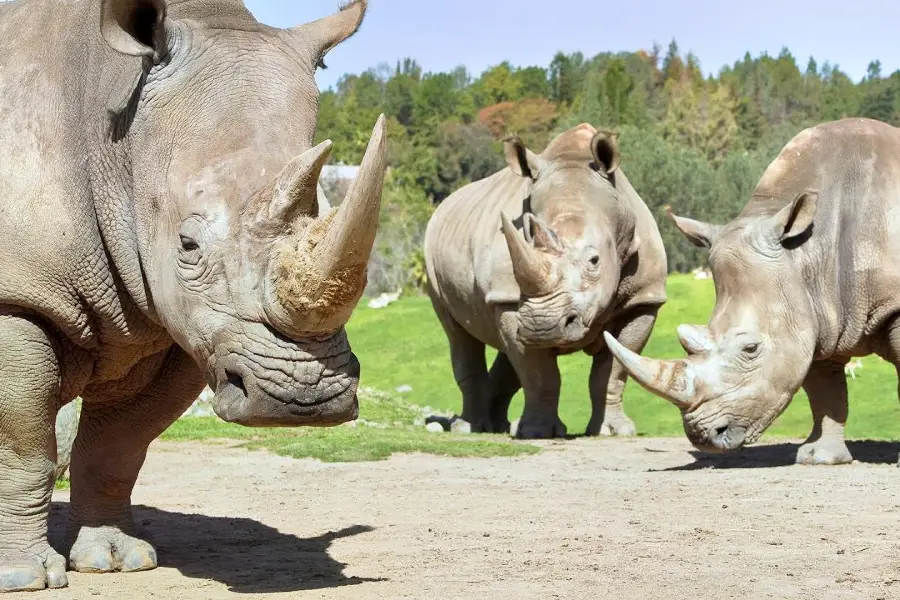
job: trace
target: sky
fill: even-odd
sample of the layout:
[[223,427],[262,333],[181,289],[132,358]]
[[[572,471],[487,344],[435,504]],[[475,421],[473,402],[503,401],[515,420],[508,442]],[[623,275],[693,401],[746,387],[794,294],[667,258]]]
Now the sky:
[[[748,50],[755,56],[764,51],[776,56],[787,45],[803,70],[811,54],[821,66],[825,61],[838,65],[856,81],[864,76],[869,62],[879,58],[885,75],[900,68],[900,41],[897,34],[900,21],[900,1],[892,0],[499,0],[370,0],[367,18],[357,34],[333,50],[326,59],[327,70],[318,72],[317,81],[321,90],[333,86],[343,73],[358,73],[382,63],[392,64],[406,56],[416,59],[425,71],[447,71],[463,64],[476,76],[488,67],[506,60],[517,66],[547,65],[558,50],[566,52],[582,51],[587,57],[606,51],[631,51],[651,48],[656,41],[665,48],[674,37],[683,52],[694,51],[705,73],[717,73],[722,66],[740,60]],[[247,6],[260,22],[285,28],[325,16],[337,10],[338,0],[244,0]]]

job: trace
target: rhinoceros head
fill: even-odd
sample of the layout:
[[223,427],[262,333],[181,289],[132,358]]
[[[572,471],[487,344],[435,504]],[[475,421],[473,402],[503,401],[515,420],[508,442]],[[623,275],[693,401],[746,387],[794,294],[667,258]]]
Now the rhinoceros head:
[[802,384],[814,357],[817,335],[817,322],[812,302],[803,283],[802,264],[795,252],[811,235],[817,200],[817,192],[807,191],[779,211],[740,217],[723,227],[673,216],[676,226],[694,245],[710,248],[710,264],[716,288],[716,304],[708,326],[681,325],[677,332],[688,357],[680,360],[655,360],[637,355],[618,343],[609,333],[605,334],[609,348],[634,378],[648,390],[674,403],[682,412],[685,431],[694,445],[706,451],[728,451],[756,441],[788,404]]
[[312,148],[319,100],[313,75],[325,52],[355,32],[364,16],[366,1],[355,0],[330,17],[286,31],[259,25],[238,0],[166,3],[162,0],[103,0],[102,34],[107,43],[121,54],[142,56],[141,79],[126,110],[128,146],[140,259],[156,316],[178,343],[204,367],[209,384],[215,391],[215,410],[223,419],[248,425],[335,424],[356,417],[359,365],[348,344],[343,327],[366,285],[366,267],[376,232],[386,157],[384,116],[377,122],[355,182],[339,207],[331,210],[317,182],[332,147],[328,140]]
[[597,130],[585,124],[560,134],[540,156],[529,150],[516,138],[507,139],[505,146],[508,165],[513,172],[532,181],[529,201],[531,210],[523,215],[520,235],[509,218],[503,214],[501,224],[511,256],[514,275],[521,293],[519,311],[519,337],[524,344],[533,347],[558,347],[579,344],[592,330],[592,323],[610,307],[618,287],[622,266],[636,253],[639,242],[634,232],[635,218],[629,206],[620,198],[616,183],[619,153],[615,134]]

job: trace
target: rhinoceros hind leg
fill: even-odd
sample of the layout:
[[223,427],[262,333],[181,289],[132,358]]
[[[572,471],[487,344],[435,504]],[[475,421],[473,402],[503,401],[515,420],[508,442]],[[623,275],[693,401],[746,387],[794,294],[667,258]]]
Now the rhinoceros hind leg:
[[145,458],[148,445],[180,416],[198,396],[203,387],[202,377],[192,359],[177,346],[146,359],[135,368],[136,375],[148,368],[157,373],[148,387],[130,400],[106,404],[85,394],[71,465],[71,511],[69,565],[75,571],[94,573],[119,571],[128,572],[152,569],[157,566],[156,552],[150,544],[136,537],[131,516],[131,493]]
[[803,385],[808,396],[813,417],[813,429],[805,443],[799,448],[796,460],[797,464],[812,465],[831,465],[850,464],[853,460],[844,438],[844,428],[848,413],[848,396],[846,379],[843,362],[817,362],[812,365]]
[[47,523],[55,473],[55,446],[54,423],[61,392],[59,386],[61,371],[52,336],[41,324],[21,315],[0,312],[0,591],[7,592],[67,587],[65,560],[50,547],[47,538]]
[[490,417],[490,383],[485,358],[485,344],[474,337],[459,324],[440,303],[432,299],[432,304],[447,336],[449,342],[453,374],[462,395],[462,419],[470,424],[472,433],[490,433],[494,430]]
[[509,406],[512,399],[521,388],[521,384],[513,366],[505,353],[499,351],[489,372],[490,388],[490,418],[492,426],[492,432],[500,434],[510,433],[510,422],[508,416]]

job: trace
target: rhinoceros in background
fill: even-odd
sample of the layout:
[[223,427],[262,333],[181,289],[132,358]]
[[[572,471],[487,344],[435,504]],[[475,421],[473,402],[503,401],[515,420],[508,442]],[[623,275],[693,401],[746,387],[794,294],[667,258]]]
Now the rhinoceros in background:
[[365,285],[367,260],[375,237],[386,155],[383,117],[377,122],[357,180],[338,209],[332,211],[319,193],[318,175],[330,152],[329,141],[312,148],[317,116],[316,68],[329,50],[358,30],[367,2],[356,0],[329,17],[286,31],[260,25],[238,0],[86,0],[75,2],[24,0],[0,5],[0,199],[0,457],[0,591],[66,586],[66,561],[47,544],[47,520],[55,470],[54,419],[60,406],[81,395],[83,402],[71,467],[70,568],[85,572],[134,571],[156,567],[155,549],[133,534],[130,496],[149,443],[189,406],[207,382],[215,391],[215,410],[223,419],[247,425],[330,425],[356,418],[359,365],[348,345],[343,327]]
[[[593,357],[589,386],[593,413],[586,433],[631,435],[636,430],[620,404],[627,374],[604,347],[603,328],[612,329],[634,352],[641,352],[650,334],[659,308],[665,301],[666,256],[655,220],[619,167],[619,154],[615,135],[583,124],[558,135],[539,156],[513,138],[504,144],[509,168],[458,190],[438,207],[426,229],[425,246],[429,295],[449,340],[453,372],[463,396],[462,417],[478,432],[508,432],[508,406],[515,392],[524,387],[525,403],[517,433],[518,437],[537,438],[566,435],[566,428],[558,416],[560,384],[557,355],[583,350]],[[485,362],[485,344],[500,350],[489,374]]]
[[900,366],[900,162],[900,129],[869,119],[847,119],[820,125],[799,133],[767,168],[744,210],[728,225],[718,226],[674,216],[675,224],[694,245],[708,248],[717,299],[708,327],[682,325],[677,332],[689,357],[679,360],[654,360],[638,356],[606,334],[613,352],[643,386],[681,408],[685,431],[695,446],[706,451],[728,451],[756,441],[803,386],[809,397],[813,418],[813,432],[798,451],[797,462],[807,464],[841,464],[852,460],[842,435],[848,412],[847,385],[844,366],[850,358],[874,353]]

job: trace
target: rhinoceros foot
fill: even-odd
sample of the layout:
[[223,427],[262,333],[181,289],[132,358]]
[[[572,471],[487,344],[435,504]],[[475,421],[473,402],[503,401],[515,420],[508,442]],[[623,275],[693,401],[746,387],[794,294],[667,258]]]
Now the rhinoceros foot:
[[29,555],[21,554],[8,556],[0,554],[0,592],[31,591],[48,588],[63,588],[67,586],[66,566],[65,559],[47,545],[40,553]]
[[115,527],[82,527],[70,551],[69,558],[69,565],[72,570],[88,573],[133,572],[149,570],[157,567],[157,557],[155,549],[149,543],[127,534]]
[[796,461],[797,464],[808,465],[836,465],[849,464],[853,462],[853,458],[843,439],[830,439],[824,438],[816,441],[803,444],[798,450]]
[[515,437],[521,439],[545,439],[565,437],[567,434],[567,429],[565,425],[558,417],[552,418],[528,418],[524,416],[519,422],[515,433]]
[[636,428],[632,420],[623,413],[619,414],[607,414],[603,422],[598,425],[594,420],[590,421],[586,430],[586,436],[621,436],[625,437],[637,435]]

